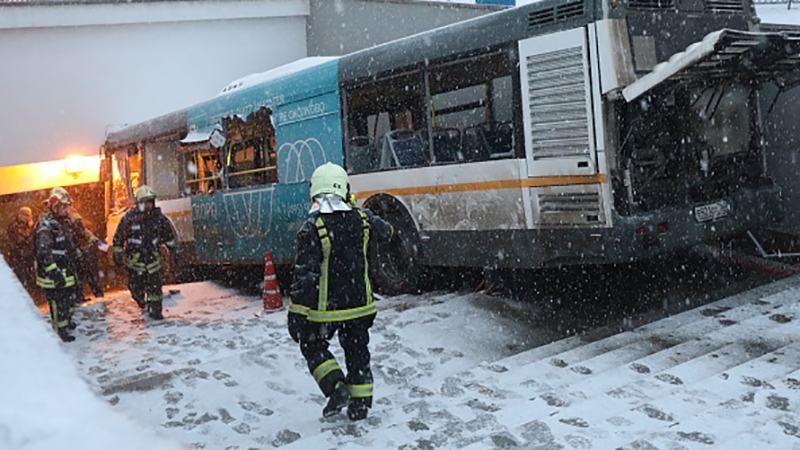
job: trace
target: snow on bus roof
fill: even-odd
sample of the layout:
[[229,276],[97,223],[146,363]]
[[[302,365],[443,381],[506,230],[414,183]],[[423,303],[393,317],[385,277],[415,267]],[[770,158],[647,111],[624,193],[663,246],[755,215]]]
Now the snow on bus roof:
[[219,95],[226,94],[236,90],[241,89],[282,78],[319,65],[338,59],[340,57],[306,57],[264,72],[251,74],[233,81],[222,90]]

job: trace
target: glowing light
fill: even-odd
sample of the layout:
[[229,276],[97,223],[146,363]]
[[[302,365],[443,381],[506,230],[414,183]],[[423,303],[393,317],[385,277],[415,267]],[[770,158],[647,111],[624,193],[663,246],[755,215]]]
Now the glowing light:
[[86,158],[82,156],[75,155],[67,157],[64,161],[64,169],[67,174],[77,177],[80,173],[84,171],[86,166]]
[[100,156],[79,156],[66,159],[12,166],[0,167],[0,195],[5,195],[51,188],[57,186],[69,186],[87,183],[94,183],[99,180]]

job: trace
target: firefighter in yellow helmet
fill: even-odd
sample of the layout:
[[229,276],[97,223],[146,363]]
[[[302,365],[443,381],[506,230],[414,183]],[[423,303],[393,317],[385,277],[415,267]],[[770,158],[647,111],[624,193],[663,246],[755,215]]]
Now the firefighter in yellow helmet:
[[[297,234],[297,255],[291,292],[292,304],[289,309],[289,333],[298,344],[312,375],[328,401],[322,413],[327,417],[337,414],[347,406],[347,416],[352,420],[365,419],[372,404],[373,378],[370,367],[369,331],[377,312],[370,283],[368,248],[373,239],[388,240],[393,233],[392,226],[370,212],[351,205],[347,173],[341,167],[330,162],[317,168],[311,178],[310,194],[313,204],[309,218]],[[328,348],[328,341],[337,333],[344,352],[347,371],[346,375]]]
[[48,300],[52,326],[63,342],[71,342],[75,339],[68,331],[75,326],[71,323],[72,307],[79,294],[79,285],[77,277],[78,249],[71,232],[69,218],[70,196],[61,188],[54,188],[46,200],[47,209],[38,221],[34,236],[34,248],[36,263],[36,284],[43,289]]
[[163,244],[169,249],[173,256],[176,249],[176,236],[172,225],[165,215],[155,206],[156,194],[151,188],[145,185],[140,187],[136,193],[136,205],[123,216],[113,239],[113,252],[115,264],[126,268],[128,275],[128,286],[133,298],[144,311],[146,307],[150,317],[157,320],[163,319],[162,310],[162,273],[163,263],[160,250]]

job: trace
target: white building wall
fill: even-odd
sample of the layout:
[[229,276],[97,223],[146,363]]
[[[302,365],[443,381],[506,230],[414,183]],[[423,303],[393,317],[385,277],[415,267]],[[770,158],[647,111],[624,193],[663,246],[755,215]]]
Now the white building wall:
[[0,166],[57,159],[72,154],[94,155],[104,140],[107,127],[135,123],[203,100],[216,94],[229,82],[245,74],[262,71],[306,56],[306,23],[309,9],[308,0],[263,0],[219,1],[56,6],[0,7]]

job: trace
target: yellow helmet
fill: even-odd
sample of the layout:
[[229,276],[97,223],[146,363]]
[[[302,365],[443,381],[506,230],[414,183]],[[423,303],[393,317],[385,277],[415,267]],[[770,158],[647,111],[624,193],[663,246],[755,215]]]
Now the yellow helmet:
[[142,185],[142,186],[138,188],[135,195],[138,202],[142,202],[150,200],[156,200],[156,194],[153,189],[146,185]]
[[347,173],[341,166],[329,162],[318,167],[311,176],[310,185],[310,194],[312,199],[321,194],[334,194],[339,196],[343,199],[347,199],[347,195],[349,190],[349,181]]

